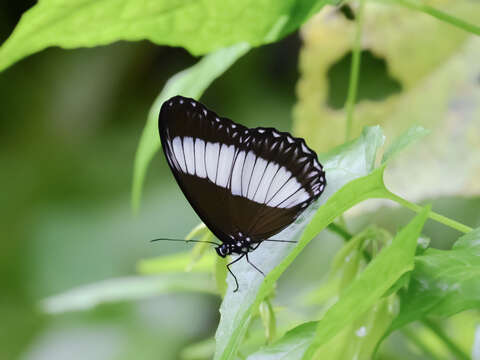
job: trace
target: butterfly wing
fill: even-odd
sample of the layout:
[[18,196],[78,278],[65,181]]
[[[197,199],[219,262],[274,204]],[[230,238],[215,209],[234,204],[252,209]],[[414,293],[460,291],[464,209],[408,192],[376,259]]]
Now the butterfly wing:
[[[313,151],[307,147],[303,139],[293,138],[290,134],[278,131],[272,128],[257,128],[248,130],[248,134],[244,137],[240,152],[232,173],[232,182],[242,180],[241,198],[248,203],[250,209],[237,215],[243,232],[249,235],[256,241],[262,241],[276,234],[292,223],[309,205],[321,195],[326,184],[324,171]],[[239,186],[232,183],[232,190]],[[235,170],[242,168],[241,175]],[[241,152],[245,150],[245,157]]]
[[159,129],[162,146],[169,165],[180,187],[194,209],[202,220],[222,242],[234,242],[234,235],[239,231],[249,235],[255,241],[260,241],[274,235],[293,222],[308,205],[320,196],[325,186],[325,176],[314,152],[307,147],[302,139],[297,139],[271,128],[249,129],[219,116],[192,99],[176,96],[165,102],[162,106],[159,118]]

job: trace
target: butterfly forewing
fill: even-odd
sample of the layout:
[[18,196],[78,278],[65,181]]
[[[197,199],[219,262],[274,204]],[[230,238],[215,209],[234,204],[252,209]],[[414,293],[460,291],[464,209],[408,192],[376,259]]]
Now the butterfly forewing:
[[162,106],[159,119],[159,128],[162,145],[168,162],[179,185],[194,209],[202,220],[222,242],[233,242],[236,233],[241,232],[251,237],[254,242],[260,242],[274,235],[293,222],[304,209],[322,193],[325,185],[325,176],[322,168],[316,158],[316,154],[305,145],[304,141],[270,128],[261,128],[249,129],[219,116],[192,99],[176,96],[165,102]]

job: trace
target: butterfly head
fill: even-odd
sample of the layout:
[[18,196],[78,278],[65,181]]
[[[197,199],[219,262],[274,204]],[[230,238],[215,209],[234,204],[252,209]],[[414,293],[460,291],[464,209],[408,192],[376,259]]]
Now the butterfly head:
[[245,254],[253,250],[254,250],[252,241],[251,237],[248,236],[239,231],[235,235],[231,236],[228,242],[225,242],[221,245],[215,248],[216,251],[219,256],[224,257],[233,253],[238,254]]
[[215,249],[217,253],[219,256],[224,258],[225,257],[231,253],[230,244],[224,243],[223,244],[216,247]]

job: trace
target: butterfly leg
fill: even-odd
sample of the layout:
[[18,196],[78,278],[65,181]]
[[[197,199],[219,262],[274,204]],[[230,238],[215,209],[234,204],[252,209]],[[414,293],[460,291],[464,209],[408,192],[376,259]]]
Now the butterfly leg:
[[259,272],[265,277],[266,276],[263,271],[262,271],[256,266],[252,263],[250,261],[248,257],[248,254],[245,254],[247,262],[255,269]]
[[239,285],[236,277],[232,271],[231,272],[230,266],[237,262],[245,256],[246,255],[241,255],[236,259],[232,261],[228,264],[226,266],[228,270],[233,277],[235,281],[236,285],[236,287],[234,291],[232,292],[237,292],[239,288]]
[[261,242],[259,242],[255,244],[256,246],[253,245],[249,248],[251,248],[251,251],[255,250],[260,246]]

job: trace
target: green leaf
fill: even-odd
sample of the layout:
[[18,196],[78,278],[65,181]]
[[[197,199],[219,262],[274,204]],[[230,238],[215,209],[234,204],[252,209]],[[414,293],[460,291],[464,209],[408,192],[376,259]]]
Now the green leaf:
[[267,275],[265,279],[249,265],[245,262],[236,263],[232,268],[238,279],[240,288],[236,294],[232,292],[234,285],[233,279],[229,276],[227,280],[229,287],[220,309],[221,319],[216,335],[217,345],[215,359],[230,359],[234,358],[251,318],[263,299],[270,294],[274,287],[276,281],[311,240],[331,222],[345,211],[354,205],[366,199],[385,196],[386,192],[382,179],[383,167],[369,174],[369,169],[373,168],[374,156],[383,136],[379,127],[373,127],[365,130],[360,138],[342,147],[336,152],[331,152],[327,159],[323,160],[327,178],[327,186],[319,202],[310,209],[293,225],[278,235],[278,239],[296,239],[318,204],[325,202],[316,212],[312,219],[305,228],[299,242],[296,246],[290,246],[283,244],[279,247],[277,243],[263,243],[250,257],[251,262],[258,264]]
[[134,41],[146,39],[158,44],[184,47],[196,55],[205,54],[236,43],[245,42],[255,46],[274,41],[295,30],[324,5],[327,0],[258,0],[253,4],[247,0],[226,1],[220,0],[201,1],[197,0],[147,0],[143,1],[131,0],[44,0],[39,2],[24,14],[13,33],[0,49],[0,71],[22,58],[51,46],[59,46],[65,48],[90,47],[108,44],[121,40]]
[[212,273],[215,261],[215,257],[212,253],[206,254],[199,259],[192,265],[192,252],[186,252],[184,253],[178,253],[171,255],[162,256],[150,259],[140,260],[137,266],[137,271],[141,274],[149,275],[154,274],[178,272],[203,272]]
[[193,344],[189,345],[181,350],[180,355],[180,360],[203,360],[211,358],[213,355],[215,347],[215,342],[213,337]]
[[386,163],[397,154],[409,145],[414,142],[431,133],[428,129],[426,129],[421,126],[416,125],[411,127],[398,137],[394,141],[385,152],[382,158],[382,163]]
[[314,339],[304,355],[304,359],[310,359],[316,352],[321,345],[325,344],[350,323],[359,317],[375,304],[404,273],[413,269],[414,265],[414,256],[418,238],[430,211],[427,206],[423,211],[416,216],[413,220],[398,233],[390,245],[383,249],[341,295],[337,303],[330,308],[319,322]]
[[[186,271],[190,271],[195,265],[198,261],[202,259],[206,252],[206,251],[211,250],[211,243],[214,239],[214,236],[202,222],[196,228],[196,229],[200,228],[201,229],[200,233],[204,233],[200,239],[194,239],[195,240],[199,240],[192,249],[190,257],[191,257],[190,264],[187,266]],[[188,236],[187,234],[186,240],[192,239],[195,235],[195,228]]]
[[166,274],[158,276],[136,276],[112,279],[107,280],[96,283],[78,287],[61,294],[50,297],[42,301],[41,307],[44,312],[52,314],[74,311],[82,311],[91,309],[101,304],[142,299],[166,293],[191,291],[212,294],[216,294],[215,287],[209,276],[205,274],[199,274],[189,273],[187,274]]
[[198,99],[209,85],[224,72],[239,58],[249,50],[249,46],[245,44],[240,44],[227,48],[221,49],[214,53],[208,55],[203,58],[196,64],[170,78],[164,88],[154,102],[149,112],[148,118],[140,140],[135,158],[132,191],[132,202],[134,210],[138,210],[140,202],[143,183],[145,178],[148,167],[153,157],[160,147],[160,142],[157,127],[158,116],[162,103],[171,97],[179,94]]
[[[376,345],[388,328],[396,313],[396,297],[392,296],[388,298],[383,297],[374,303],[370,309],[344,327],[332,340],[323,345],[319,351],[322,359],[336,360],[351,359],[370,359]],[[363,250],[367,243],[377,242],[385,245],[385,236],[384,231],[371,226],[349,240],[336,255],[332,263],[328,281],[319,289],[310,295],[310,299],[317,307],[321,304],[323,313],[337,301],[339,296],[362,272],[366,266]],[[282,357],[286,359],[301,359],[314,336],[315,328],[300,344],[289,345],[287,340],[284,344],[284,339],[255,353],[252,358],[256,359]]]
[[216,260],[215,261],[215,266],[214,270],[215,280],[218,291],[222,298],[223,298],[227,290],[227,284],[226,280],[228,271],[226,265],[228,264],[226,258],[218,257],[220,256],[215,256]]
[[313,339],[318,322],[311,321],[300,325],[287,332],[281,339],[273,344],[258,351],[248,357],[247,360],[288,360],[301,359],[304,352],[312,340]]
[[391,332],[409,323],[431,315],[441,317],[448,317],[459,312],[469,309],[479,308],[480,304],[480,227],[461,237],[455,244],[451,250],[428,249],[423,255],[415,257],[415,269],[412,273],[410,283],[407,290],[401,293],[401,306],[399,315],[392,324],[389,330]]
[[[351,322],[346,328],[333,339],[323,346],[321,348],[319,359],[339,360],[350,359],[371,359],[376,344],[383,334],[385,330],[389,325],[394,316],[395,303],[396,299],[393,297],[380,299],[372,308],[356,320]],[[249,356],[247,360],[297,360],[302,359],[303,355],[314,338],[318,326],[320,322],[316,321],[302,324],[287,332],[283,337],[273,344],[263,348]]]

